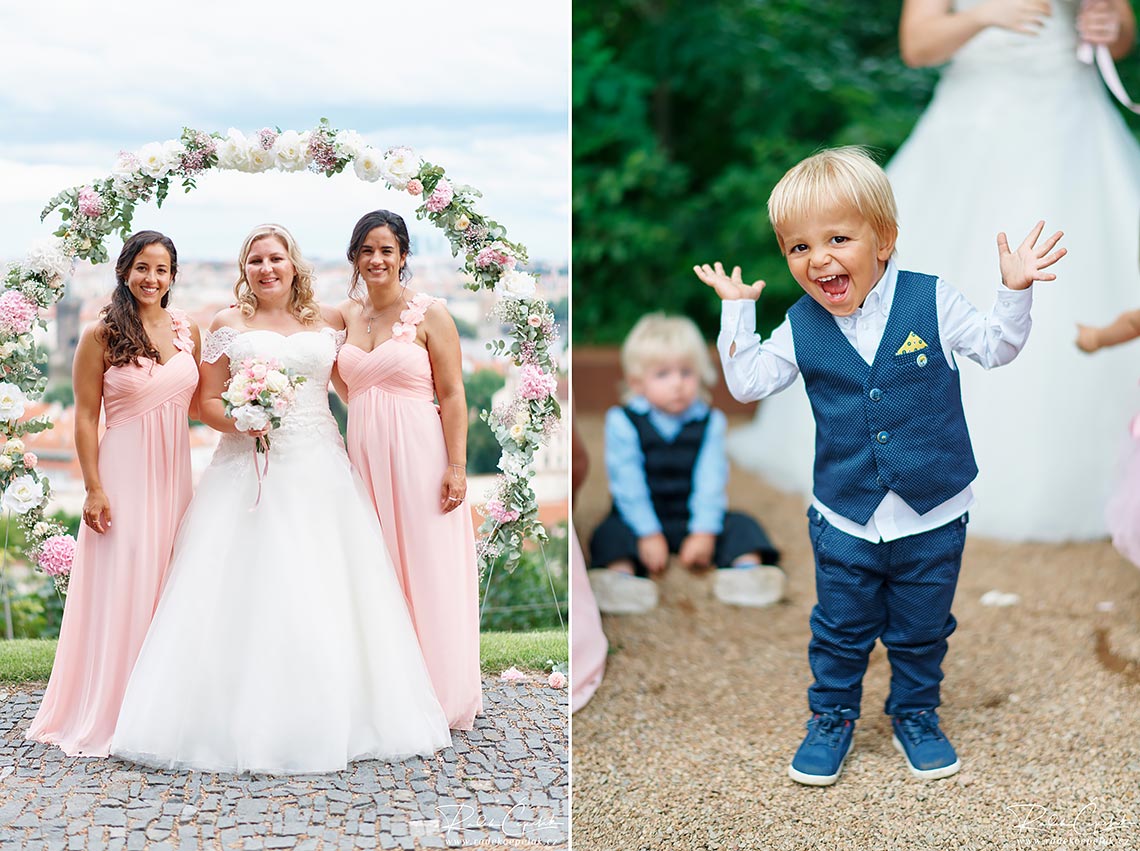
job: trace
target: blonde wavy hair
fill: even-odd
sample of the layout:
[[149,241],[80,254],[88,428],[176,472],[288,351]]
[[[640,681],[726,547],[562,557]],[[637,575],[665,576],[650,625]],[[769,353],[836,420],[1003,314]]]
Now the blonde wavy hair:
[[239,277],[234,286],[234,294],[243,316],[247,319],[252,318],[257,308],[257,299],[245,274],[245,265],[254,242],[265,237],[272,236],[280,240],[295,270],[295,276],[290,294],[289,310],[296,319],[304,324],[315,324],[322,315],[313,290],[314,272],[313,266],[305,260],[295,239],[287,229],[277,224],[263,224],[254,228],[245,238],[239,254]]
[[711,361],[707,343],[696,324],[686,317],[656,312],[641,317],[631,330],[622,344],[620,356],[624,380],[622,399],[627,402],[634,394],[629,386],[631,381],[640,379],[656,364],[672,361],[684,361],[694,369],[701,381],[700,397],[707,402],[711,397],[710,390],[717,382],[717,372]]
[[782,252],[786,250],[781,232],[787,222],[809,219],[823,211],[842,206],[855,210],[869,224],[881,243],[892,241],[898,236],[897,206],[887,175],[864,147],[846,146],[822,150],[798,163],[785,174],[773,189],[768,201],[768,214]]

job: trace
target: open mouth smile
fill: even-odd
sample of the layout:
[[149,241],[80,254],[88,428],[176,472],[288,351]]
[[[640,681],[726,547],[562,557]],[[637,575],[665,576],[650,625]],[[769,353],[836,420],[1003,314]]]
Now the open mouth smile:
[[850,284],[850,277],[845,274],[824,276],[816,279],[815,282],[821,289],[825,297],[829,302],[836,303],[840,302],[846,297]]

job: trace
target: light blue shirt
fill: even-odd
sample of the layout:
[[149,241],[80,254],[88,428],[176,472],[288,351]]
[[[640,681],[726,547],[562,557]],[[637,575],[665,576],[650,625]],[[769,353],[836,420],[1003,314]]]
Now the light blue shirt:
[[[722,531],[727,502],[728,460],[725,447],[726,419],[723,413],[698,400],[678,416],[653,408],[644,397],[635,396],[626,403],[635,413],[648,414],[649,424],[668,442],[673,442],[687,423],[700,419],[709,413],[709,420],[694,466],[692,491],[688,503],[690,518],[687,531],[718,534]],[[662,526],[654,510],[645,471],[645,460],[636,428],[619,406],[607,411],[605,423],[605,461],[611,494],[616,508],[638,537],[661,533]]]

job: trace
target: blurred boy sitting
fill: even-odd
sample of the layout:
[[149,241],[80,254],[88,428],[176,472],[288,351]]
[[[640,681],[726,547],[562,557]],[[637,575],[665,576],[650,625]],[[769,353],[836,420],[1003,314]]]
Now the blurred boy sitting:
[[623,343],[621,359],[627,389],[624,406],[608,410],[605,425],[605,459],[613,505],[611,513],[596,529],[590,544],[591,563],[602,568],[591,571],[591,583],[601,611],[609,613],[641,613],[656,606],[658,591],[650,577],[665,571],[670,553],[677,553],[683,565],[695,570],[718,566],[714,592],[722,602],[747,606],[766,606],[781,599],[786,577],[776,563],[779,555],[756,520],[746,514],[727,510],[728,465],[724,442],[726,417],[706,403],[716,375],[698,327],[687,318],[655,313],[641,318]]

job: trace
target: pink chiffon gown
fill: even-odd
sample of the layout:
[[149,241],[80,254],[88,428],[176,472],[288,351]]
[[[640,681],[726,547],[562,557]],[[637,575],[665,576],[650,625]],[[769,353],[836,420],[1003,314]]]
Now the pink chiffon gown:
[[[440,508],[440,485],[449,464],[440,417],[434,401],[434,386],[428,351],[413,341],[390,337],[368,353],[351,343],[341,347],[337,367],[349,390],[347,447],[350,458],[373,500],[436,694],[453,730],[469,730],[482,709],[478,608],[478,571],[472,518],[466,504],[445,515]],[[433,300],[420,294],[411,303],[415,325]]]
[[584,556],[572,523],[570,528],[572,597],[571,619],[572,633],[571,664],[571,683],[572,689],[571,712],[576,712],[591,699],[603,679],[608,648],[608,642],[602,628],[601,616],[589,582]]
[[188,409],[199,378],[190,331],[184,315],[171,311],[179,351],[163,365],[145,359],[133,365],[110,367],[104,374],[103,399],[106,427],[98,452],[99,474],[112,510],[111,528],[100,535],[84,525],[80,531],[52,673],[40,707],[28,731],[27,738],[58,746],[70,756],[107,756],[127,683],[160,597],[169,566],[174,537],[192,494],[188,417]]

